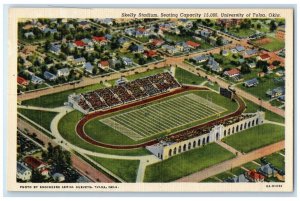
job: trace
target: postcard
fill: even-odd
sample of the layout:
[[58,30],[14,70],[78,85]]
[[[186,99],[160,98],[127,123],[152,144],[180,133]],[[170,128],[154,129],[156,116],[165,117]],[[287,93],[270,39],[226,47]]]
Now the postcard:
[[293,8],[274,9],[242,8],[200,8],[47,8],[9,8],[8,86],[7,147],[7,187],[9,191],[30,191],[133,192],[293,192],[293,141],[294,135],[293,126],[293,43]]

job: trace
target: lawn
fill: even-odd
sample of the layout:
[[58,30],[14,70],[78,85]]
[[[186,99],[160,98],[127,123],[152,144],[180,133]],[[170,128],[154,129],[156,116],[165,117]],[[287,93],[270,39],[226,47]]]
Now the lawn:
[[170,182],[193,173],[204,169],[213,165],[217,164],[235,157],[236,156],[222,147],[214,143],[212,143],[200,148],[189,151],[175,156],[163,161],[147,166],[145,174],[144,182]]
[[278,153],[274,153],[268,156],[266,156],[266,158],[267,162],[272,164],[273,166],[278,168],[282,170],[285,170],[285,157],[281,155]]
[[[270,43],[264,44],[263,45],[257,44],[259,46],[267,50],[272,52],[275,51],[279,50],[285,47],[285,42],[284,40],[280,40],[272,37],[268,37],[266,38],[270,39]],[[256,43],[255,41],[254,43]]]
[[278,107],[284,104],[284,103],[276,99],[275,99],[271,101],[270,100],[270,104],[273,106]]
[[81,138],[79,137],[75,131],[75,128],[78,121],[82,118],[83,114],[77,111],[72,111],[64,116],[60,121],[58,125],[58,129],[62,137],[70,143],[87,150],[97,152],[110,154],[121,155],[148,155],[150,154],[146,149],[142,148],[127,150],[118,150],[105,148],[93,145],[85,141]]
[[264,124],[262,125],[256,126],[225,138],[223,138],[223,141],[227,144],[242,152],[246,152],[246,153],[259,148],[284,140],[284,127],[276,125],[268,124]]
[[81,93],[90,91],[95,90],[99,88],[103,88],[105,86],[102,84],[94,84],[88,86],[70,90],[65,91],[57,93],[46,95],[33,99],[22,101],[22,105],[27,105],[40,107],[53,108],[63,106],[64,104],[68,99],[68,95],[72,94],[73,93]]
[[201,181],[201,182],[208,183],[214,183],[219,182],[221,181],[214,179],[216,178],[209,177],[211,178],[207,178],[207,179]]
[[248,37],[256,33],[255,30],[249,29],[240,29],[236,30],[234,29],[230,29],[228,32],[236,36],[241,37]]
[[102,166],[109,170],[113,173],[118,176],[122,179],[127,182],[135,182],[136,180],[138,170],[140,161],[138,160],[130,160],[112,159],[104,158],[92,156],[89,156],[89,157]]
[[[265,110],[263,107],[262,109],[265,113],[265,119],[266,119],[270,121],[278,122],[279,123],[283,123],[285,122],[285,118],[272,112],[268,110]],[[253,113],[260,109],[260,106],[252,102],[245,99],[244,100],[247,106],[245,113]]]
[[233,175],[227,172],[223,172],[217,175],[215,175],[215,177],[223,181],[225,181],[227,179],[234,177]]
[[189,72],[190,71],[183,70],[185,69],[179,68],[177,67],[175,71],[175,77],[177,80],[178,81],[183,84],[186,84],[199,85],[206,80],[205,78],[201,77]]
[[243,83],[237,85],[238,87],[247,92],[255,96],[264,100],[270,100],[270,99],[266,94],[266,92],[270,89],[275,89],[273,88],[284,86],[284,83],[275,82],[271,77],[269,78],[265,78],[259,79],[259,83],[257,86],[253,87],[245,87],[243,84]]
[[36,110],[25,109],[19,108],[18,111],[19,112],[33,121],[37,123],[37,124],[50,131],[50,126],[51,122],[57,114],[56,112],[51,112]]
[[231,173],[237,176],[244,173],[246,171],[244,170],[239,167],[236,167],[228,171]]
[[261,167],[256,164],[252,162],[248,162],[248,163],[242,165],[243,167],[249,170],[253,170],[259,168],[257,167]]
[[203,86],[206,86],[214,90],[219,92],[220,88],[220,86],[218,84],[210,82],[208,82]]

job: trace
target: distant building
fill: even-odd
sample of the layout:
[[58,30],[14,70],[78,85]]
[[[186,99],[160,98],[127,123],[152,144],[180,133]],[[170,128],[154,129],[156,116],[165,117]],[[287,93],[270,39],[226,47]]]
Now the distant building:
[[58,69],[57,72],[57,76],[59,77],[64,76],[65,77],[69,76],[70,72],[70,69],[68,68],[61,68],[63,69]]
[[280,96],[285,94],[285,87],[278,87],[271,90],[268,90],[266,93],[266,95],[270,97],[271,98],[279,97]]
[[238,47],[237,45],[235,49],[239,52],[245,51],[245,50],[244,46],[238,45]]
[[30,168],[32,169],[30,170],[35,170],[40,172],[41,174],[45,176],[49,176],[48,164],[32,156],[26,156],[24,159],[24,163]]
[[131,49],[132,52],[141,53],[145,52],[144,51],[144,47],[141,45],[136,45],[136,44],[132,46]]
[[17,179],[19,179],[23,181],[29,181],[31,179],[32,173],[31,169],[29,168],[25,165],[19,162],[17,162]]
[[228,180],[229,182],[238,183],[245,183],[250,181],[244,176],[246,175],[243,174],[238,175],[240,176],[236,176]]
[[245,81],[244,84],[244,86],[249,87],[257,86],[259,83],[257,79],[258,78],[253,78],[253,79]]
[[61,45],[59,44],[51,44],[49,50],[51,52],[57,55],[59,55],[61,51]]
[[257,57],[257,60],[267,61],[268,60],[271,58],[269,54],[265,53],[267,54],[262,54]]
[[281,25],[283,26],[279,26],[276,31],[275,34],[275,38],[280,40],[284,40],[285,38],[285,25]]
[[20,86],[21,85],[27,86],[29,83],[29,81],[19,76],[17,78],[17,82]]
[[127,57],[122,57],[122,62],[123,60],[124,65],[129,66],[133,65],[133,63],[132,59],[131,59]]
[[45,81],[41,78],[35,75],[32,75],[31,78],[31,82],[34,84],[43,84]]
[[224,76],[225,75],[229,77],[233,77],[239,75],[240,75],[240,71],[236,68],[234,68],[230,70],[224,72]]
[[89,62],[88,62],[84,64],[84,70],[89,73],[92,74],[93,72],[93,68],[94,68],[92,64]]
[[269,177],[275,177],[277,175],[277,171],[273,168],[269,165],[271,164],[268,164],[264,165],[260,167],[259,167],[258,171],[264,175],[264,176]]
[[104,70],[108,70],[110,66],[109,67],[109,63],[106,59],[105,61],[101,61],[98,63],[98,67]]
[[246,171],[246,176],[250,181],[255,182],[263,182],[265,178],[264,176],[254,170],[252,170],[247,172]]
[[209,56],[205,55],[200,55],[202,56],[197,56],[190,59],[194,61],[197,63],[201,63],[207,61],[209,58]]
[[200,44],[192,41],[187,41],[186,43],[190,48],[195,49],[200,47]]
[[53,74],[48,71],[45,71],[44,74],[43,73],[45,79],[51,81],[55,81],[57,78],[57,76]]
[[73,63],[76,65],[81,65],[85,64],[86,61],[84,57],[82,57],[74,59]]
[[61,182],[65,181],[65,176],[63,174],[59,173],[54,173],[52,176],[52,179],[53,177],[54,181]]
[[27,38],[31,37],[29,36],[34,37],[35,36],[33,32],[27,32],[23,34],[25,35],[24,36]]
[[214,61],[216,60],[212,57],[210,57],[208,61],[207,66],[209,68],[214,72],[217,72],[218,73],[222,71],[222,69],[217,61]]

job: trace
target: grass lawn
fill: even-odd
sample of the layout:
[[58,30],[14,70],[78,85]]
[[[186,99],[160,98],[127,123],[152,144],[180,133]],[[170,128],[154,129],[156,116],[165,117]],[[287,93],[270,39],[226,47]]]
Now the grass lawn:
[[206,86],[214,90],[219,92],[220,86],[219,85],[215,83],[211,83],[207,82],[204,86]]
[[151,70],[149,70],[145,72],[132,75],[126,77],[129,81],[138,79],[139,78],[147,77],[148,76],[153,75],[164,72],[165,70],[169,70],[171,68],[165,67],[161,67],[163,68],[158,68]]
[[273,106],[278,107],[284,104],[285,103],[283,103],[280,101],[276,99],[275,99],[271,101],[270,100],[270,104]]
[[284,140],[284,127],[276,125],[270,124],[265,124],[257,126],[256,126],[238,133],[222,139],[227,144],[242,152],[246,152],[246,153],[259,148]]
[[63,106],[64,102],[66,102],[68,99],[68,95],[72,94],[73,93],[81,93],[90,91],[95,90],[99,88],[103,88],[105,86],[102,84],[94,84],[88,86],[70,90],[65,91],[57,93],[46,95],[33,99],[22,101],[22,105],[27,105],[41,107],[53,108]]
[[235,177],[233,175],[227,172],[223,172],[217,175],[215,175],[215,177],[223,181],[230,178]]
[[[283,123],[285,122],[285,118],[272,112],[268,110],[265,110],[263,107],[262,109],[265,113],[265,119],[269,120],[270,121],[278,122],[279,123]],[[245,112],[246,113],[251,113],[256,112],[260,109],[258,105],[252,102],[245,99],[244,100],[247,106],[247,108]]]
[[175,156],[161,162],[156,163],[146,167],[144,182],[167,182],[175,180],[206,168],[219,163],[230,159],[236,156],[222,147],[214,143],[212,143],[200,148],[189,151]]
[[252,162],[248,162],[248,163],[242,165],[243,167],[249,170],[253,170],[258,168],[259,166],[256,164]]
[[234,29],[230,29],[228,32],[233,34],[234,35],[238,36],[239,37],[248,37],[254,34],[255,34],[255,30],[249,29],[238,29],[238,31]]
[[236,167],[228,171],[229,172],[237,176],[244,173],[246,171],[244,170],[239,167]]
[[25,109],[19,108],[18,111],[19,112],[33,121],[40,125],[46,129],[50,131],[50,126],[51,122],[53,119],[57,114],[56,112],[51,112],[36,110]]
[[271,163],[274,166],[282,170],[285,170],[285,157],[281,155],[278,153],[274,153],[268,156],[266,156],[266,158],[267,162]]
[[183,70],[185,69],[179,68],[177,67],[175,71],[175,77],[180,83],[187,84],[198,85],[205,81],[206,81],[206,79],[202,77],[201,77],[189,72],[190,71]]
[[266,44],[261,45],[257,44],[258,45],[263,48],[267,50],[272,52],[278,50],[279,50],[285,47],[285,42],[284,40],[280,40],[272,37],[266,37],[271,40],[271,42]]
[[242,82],[236,86],[247,92],[255,96],[264,100],[270,100],[270,99],[266,94],[266,93],[269,89],[273,89],[277,87],[284,86],[284,83],[280,83],[276,82],[271,77],[269,78],[265,78],[259,79],[259,83],[257,86],[253,87],[245,87]]
[[148,155],[150,154],[146,149],[142,148],[127,150],[118,150],[105,148],[93,145],[85,141],[81,138],[79,137],[75,131],[75,128],[78,121],[82,118],[83,114],[77,111],[72,111],[64,116],[60,121],[58,125],[58,129],[63,138],[69,142],[77,146],[87,150],[97,152],[110,154],[121,155]]
[[138,160],[128,160],[114,159],[102,158],[93,156],[89,156],[89,157],[102,166],[106,168],[127,182],[135,182],[136,180],[138,169],[140,161]]

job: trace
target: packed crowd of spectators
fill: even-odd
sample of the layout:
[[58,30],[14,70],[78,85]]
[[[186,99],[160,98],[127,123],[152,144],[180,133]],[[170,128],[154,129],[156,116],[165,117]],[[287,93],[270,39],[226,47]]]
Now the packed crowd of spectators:
[[78,105],[83,109],[87,111],[97,110],[110,108],[118,105],[141,99],[168,91],[168,90],[180,87],[180,85],[169,72],[162,73],[135,80],[130,82],[120,84],[120,85],[108,88],[100,89],[90,92],[79,95],[83,98],[77,100]]

